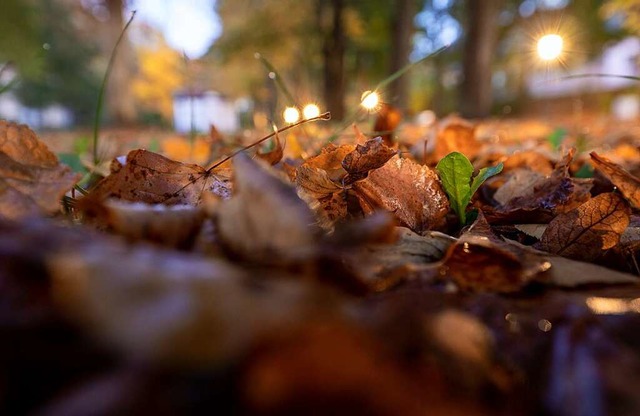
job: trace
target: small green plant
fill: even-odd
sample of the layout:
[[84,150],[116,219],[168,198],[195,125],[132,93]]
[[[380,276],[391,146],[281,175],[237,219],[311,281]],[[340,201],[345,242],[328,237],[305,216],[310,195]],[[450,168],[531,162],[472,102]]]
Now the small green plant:
[[566,129],[562,128],[556,128],[547,138],[548,141],[552,148],[556,150],[559,149],[563,142],[567,136],[567,132]]
[[482,184],[489,178],[501,172],[503,168],[502,162],[495,166],[481,169],[476,176],[472,179],[474,169],[470,161],[464,154],[457,152],[452,152],[439,161],[436,168],[444,188],[454,212],[458,215],[461,224],[466,224],[466,209],[473,195]]

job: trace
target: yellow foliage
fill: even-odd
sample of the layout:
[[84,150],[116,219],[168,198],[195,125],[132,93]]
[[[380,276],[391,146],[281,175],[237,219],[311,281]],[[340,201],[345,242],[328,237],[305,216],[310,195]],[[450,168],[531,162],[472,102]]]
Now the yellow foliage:
[[133,81],[132,87],[135,97],[146,109],[157,112],[167,119],[172,119],[173,93],[183,85],[184,79],[183,62],[180,53],[170,48],[161,38],[152,47],[143,47],[138,50],[138,57],[140,69],[138,76]]
[[176,161],[195,163],[201,165],[207,163],[210,157],[210,153],[211,147],[209,142],[203,138],[196,138],[193,143],[193,147],[188,139],[180,136],[176,136],[165,139],[161,144],[161,152],[167,157]]

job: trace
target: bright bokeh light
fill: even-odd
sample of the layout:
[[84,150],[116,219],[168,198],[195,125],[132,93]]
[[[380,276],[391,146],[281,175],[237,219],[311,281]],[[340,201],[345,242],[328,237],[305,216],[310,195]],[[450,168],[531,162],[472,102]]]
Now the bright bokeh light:
[[284,110],[283,114],[283,118],[286,123],[292,124],[297,122],[300,118],[300,113],[298,109],[294,107],[288,107]]
[[316,104],[310,103],[312,104],[307,104],[303,109],[303,115],[305,119],[309,119],[317,117],[320,115],[320,109]]
[[545,61],[549,61],[557,59],[561,55],[563,48],[563,39],[560,35],[554,34],[549,34],[542,37],[538,40],[537,47],[538,56]]
[[361,97],[361,104],[366,110],[373,111],[377,109],[380,103],[380,98],[379,94],[375,91],[365,91]]

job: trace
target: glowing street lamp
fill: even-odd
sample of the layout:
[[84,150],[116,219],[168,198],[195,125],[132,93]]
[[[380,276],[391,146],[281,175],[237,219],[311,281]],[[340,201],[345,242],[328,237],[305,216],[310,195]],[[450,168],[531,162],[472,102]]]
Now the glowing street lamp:
[[297,122],[300,118],[300,113],[298,109],[294,107],[286,107],[283,113],[283,118],[286,123],[292,124]]
[[380,98],[379,94],[375,91],[365,91],[361,97],[361,103],[362,107],[369,111],[374,111],[378,109],[380,102]]
[[537,44],[537,48],[538,56],[544,61],[550,61],[558,59],[562,53],[564,44],[563,39],[560,35],[554,34],[547,34],[539,39]]
[[311,103],[306,105],[303,109],[303,113],[304,119],[309,119],[317,117],[320,115],[320,108],[315,104]]

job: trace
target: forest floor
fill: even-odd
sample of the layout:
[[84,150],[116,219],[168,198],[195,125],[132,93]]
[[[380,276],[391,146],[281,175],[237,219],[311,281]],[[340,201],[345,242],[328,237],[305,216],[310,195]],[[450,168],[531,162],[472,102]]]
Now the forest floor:
[[620,122],[597,116],[470,122],[452,116],[429,126],[410,123],[398,126],[381,114],[375,124],[393,132],[377,137],[366,126],[338,130],[321,120],[287,130],[240,154],[235,151],[262,138],[253,131],[232,138],[213,132],[193,139],[158,130],[104,130],[100,136],[100,165],[92,164],[90,136],[84,132],[34,134],[28,127],[0,121],[0,332],[6,341],[0,347],[0,414],[222,414],[533,415],[631,415],[640,413],[640,134],[638,122]]

